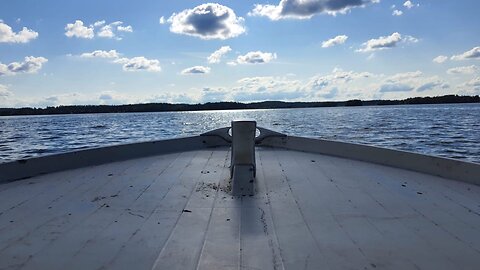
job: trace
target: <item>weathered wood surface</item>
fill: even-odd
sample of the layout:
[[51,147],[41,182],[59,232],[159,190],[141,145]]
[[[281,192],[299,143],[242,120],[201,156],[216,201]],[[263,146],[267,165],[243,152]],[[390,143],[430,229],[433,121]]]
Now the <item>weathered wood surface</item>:
[[257,163],[256,196],[232,197],[229,192],[230,186],[229,176],[230,152],[228,147],[167,154],[54,173],[0,185],[0,269],[478,269],[480,262],[480,187],[465,183],[390,167],[324,155],[272,148],[257,148]]

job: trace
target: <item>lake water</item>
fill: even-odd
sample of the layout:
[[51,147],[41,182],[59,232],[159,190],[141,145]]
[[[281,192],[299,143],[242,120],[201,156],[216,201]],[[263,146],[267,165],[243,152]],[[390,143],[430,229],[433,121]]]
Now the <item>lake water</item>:
[[196,135],[212,129],[229,126],[232,119],[247,118],[255,119],[259,126],[292,135],[311,137],[365,144],[464,160],[480,163],[480,104],[460,104],[456,105],[429,105],[354,107],[228,111],[178,112],[110,114],[0,117],[0,162],[56,153],[85,148],[118,144]]

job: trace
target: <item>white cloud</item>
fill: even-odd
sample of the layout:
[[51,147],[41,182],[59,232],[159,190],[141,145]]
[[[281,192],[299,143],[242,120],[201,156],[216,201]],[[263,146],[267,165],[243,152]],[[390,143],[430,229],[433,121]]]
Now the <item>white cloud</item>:
[[88,53],[84,53],[80,55],[81,57],[88,58],[115,58],[113,59],[119,58],[120,54],[115,50],[106,51],[100,50],[95,50],[95,51]]
[[433,60],[433,62],[441,64],[442,63],[443,63],[448,60],[448,57],[443,55],[440,55],[436,57]]
[[106,51],[102,50],[94,50],[96,51],[81,54],[80,57],[87,58],[97,58],[112,59],[112,63],[121,64],[123,65],[123,71],[139,71],[160,72],[161,70],[160,61],[156,59],[148,59],[142,56],[130,58],[125,58],[127,57],[120,58],[121,54],[115,50]]
[[363,72],[345,71],[336,67],[330,74],[324,75],[320,75],[314,76],[307,82],[306,87],[310,91],[320,91],[329,87],[333,87],[337,88],[348,83],[358,80],[370,78],[375,77],[375,75],[367,72]]
[[182,70],[181,74],[185,75],[192,74],[206,74],[210,73],[211,69],[209,67],[201,66],[196,66],[188,68]]
[[100,21],[98,21],[93,24],[94,27],[100,27],[104,25],[105,25],[106,21],[104,20]]
[[207,62],[211,64],[214,63],[220,63],[221,61],[221,59],[224,55],[232,50],[230,47],[231,46],[223,46],[217,50],[210,55],[207,60],[209,61]]
[[7,75],[15,75],[21,73],[35,73],[42,68],[43,64],[47,62],[48,61],[45,57],[40,57],[26,56],[23,62],[13,62],[9,64],[4,64],[0,63],[0,76]]
[[32,30],[25,27],[21,28],[23,29],[16,33],[15,33],[10,26],[0,21],[0,43],[26,43],[38,37],[38,33]]
[[418,71],[410,72],[398,73],[391,76],[386,79],[387,82],[398,82],[402,81],[415,79],[420,77],[424,74],[422,72],[417,70]]
[[411,1],[409,0],[405,2],[404,2],[403,6],[407,8],[408,9],[410,9],[416,6],[417,6],[418,8],[419,4],[415,4]]
[[415,43],[419,40],[415,38],[407,35],[403,36],[400,33],[396,32],[394,33],[393,33],[389,36],[382,36],[376,39],[371,39],[366,42],[362,44],[363,48],[356,50],[359,52],[370,52],[380,50],[389,49],[395,47],[400,43],[402,42],[407,43]]
[[120,58],[114,61],[114,63],[118,63],[123,65],[123,70],[126,71],[143,71],[156,72],[160,72],[161,70],[160,62],[158,60],[154,59],[148,59],[142,56],[138,57],[128,58]]
[[348,38],[348,36],[344,35],[339,35],[335,37],[326,41],[322,42],[322,48],[326,48],[341,44],[344,44]]
[[379,89],[378,91],[383,93],[388,92],[408,92],[414,90],[414,87],[411,86],[406,84],[400,83],[386,83],[388,84],[383,84]]
[[166,23],[167,22],[164,16],[161,16],[159,20],[159,24],[163,24],[162,25]]
[[310,93],[304,89],[302,89],[302,85],[300,81],[294,80],[284,77],[248,77],[240,79],[233,85],[229,87],[206,87],[200,90],[200,94],[198,98],[198,102],[232,101],[246,102],[250,102],[270,100],[300,100],[306,98]]
[[113,33],[113,29],[111,25],[106,25],[102,27],[97,34],[97,36],[107,38],[111,38],[115,37],[115,34]]
[[233,10],[231,8],[215,3],[206,3],[198,6],[192,9],[187,9],[177,14],[174,13],[168,20],[170,24],[170,31],[174,33],[188,35],[208,40],[211,39],[221,39],[223,40],[239,36],[245,32],[245,29],[243,25],[244,21],[243,17],[237,17]]
[[133,29],[131,25],[125,26],[120,25],[118,26],[117,27],[117,31],[122,32],[133,32]]
[[466,83],[466,85],[471,86],[473,86],[480,87],[480,77],[477,77],[473,79]]
[[394,93],[397,93],[398,98],[406,98],[414,92],[419,93],[427,91],[440,90],[448,89],[450,87],[445,81],[441,79],[437,76],[426,77],[421,71],[415,71],[413,72],[398,73],[391,76],[385,78],[378,87],[378,92],[391,95],[396,98]]
[[133,28],[129,25],[124,27],[123,22],[117,21],[107,24],[105,20],[96,21],[93,25],[85,26],[81,20],[76,20],[74,24],[69,24],[65,27],[66,33],[64,34],[68,37],[73,37],[89,39],[93,39],[96,34],[98,37],[107,38],[115,38],[120,41],[122,37],[118,37],[117,32],[133,32]]
[[123,26],[123,22],[119,21],[116,21],[105,25],[104,23],[100,25],[101,27],[97,33],[97,36],[105,38],[115,38],[121,41],[121,37],[117,37],[117,31],[120,32],[133,32],[133,30],[132,26],[128,25],[129,26]]
[[248,54],[238,56],[237,59],[236,63],[239,64],[259,64],[268,63],[277,58],[277,57],[276,53],[272,53],[257,51],[254,51],[250,52],[246,53]]
[[94,36],[94,27],[92,26],[88,27],[84,26],[84,24],[81,20],[77,20],[72,24],[70,23],[66,25],[65,30],[66,30],[65,35],[68,37],[75,37],[79,38],[92,39]]
[[249,16],[265,16],[272,20],[291,19],[309,19],[315,15],[324,13],[332,15],[335,15],[339,13],[343,14],[347,13],[350,9],[357,7],[363,7],[368,4],[373,3],[379,3],[379,0],[344,0],[340,1],[336,0],[281,0],[278,5],[264,4],[256,4],[253,10],[248,13]]
[[393,16],[399,16],[403,15],[403,11],[399,10],[394,10],[392,13]]
[[13,95],[12,92],[9,91],[7,86],[0,84],[0,100],[3,99],[7,98]]
[[472,66],[464,66],[452,68],[448,69],[447,72],[449,74],[473,74],[477,72],[478,71],[478,67],[474,65],[470,65]]
[[457,61],[461,60],[476,59],[480,59],[480,46],[476,47],[475,47],[470,50],[463,53],[459,55],[455,55],[451,57],[451,60],[455,60]]

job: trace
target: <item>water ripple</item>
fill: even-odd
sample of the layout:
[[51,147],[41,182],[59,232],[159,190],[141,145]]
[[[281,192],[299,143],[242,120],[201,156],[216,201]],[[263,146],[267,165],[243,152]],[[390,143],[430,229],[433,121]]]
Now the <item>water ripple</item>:
[[180,112],[71,115],[0,117],[0,162],[54,153],[59,153],[84,148],[197,135],[209,130],[230,125],[231,120],[248,118],[257,120],[259,126],[293,135],[344,141],[460,159],[480,163],[480,104],[456,104],[454,105],[431,105],[321,108],[264,110]]

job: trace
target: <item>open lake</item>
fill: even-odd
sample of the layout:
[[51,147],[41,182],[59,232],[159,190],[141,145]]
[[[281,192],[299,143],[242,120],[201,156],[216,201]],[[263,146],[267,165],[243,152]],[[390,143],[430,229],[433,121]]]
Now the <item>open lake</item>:
[[232,119],[247,118],[256,120],[259,126],[292,135],[303,136],[358,143],[459,159],[480,163],[480,104],[450,104],[448,105],[424,105],[320,108],[259,110],[143,113],[30,116],[0,117],[0,162],[56,153],[85,148],[196,135],[212,129],[229,126]]

